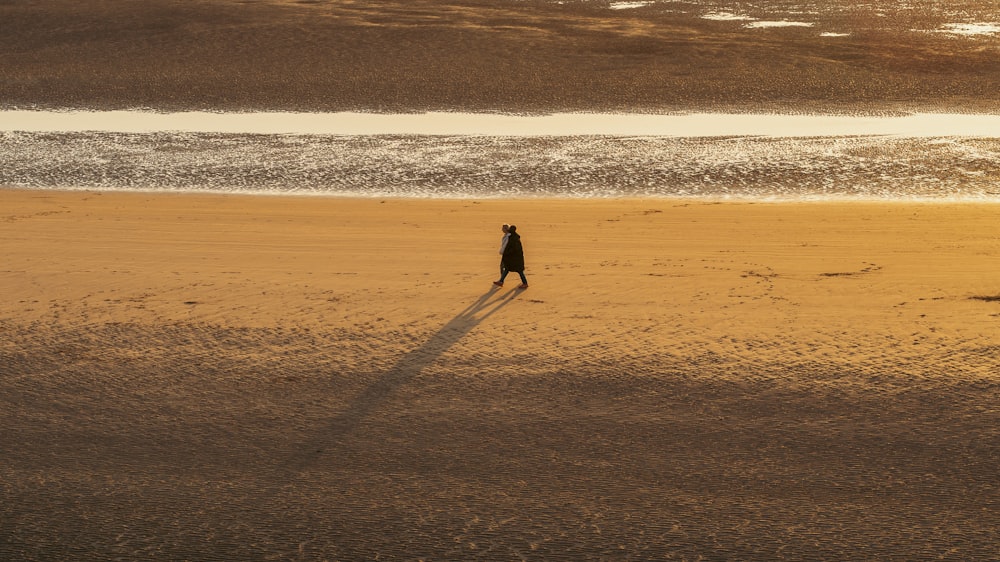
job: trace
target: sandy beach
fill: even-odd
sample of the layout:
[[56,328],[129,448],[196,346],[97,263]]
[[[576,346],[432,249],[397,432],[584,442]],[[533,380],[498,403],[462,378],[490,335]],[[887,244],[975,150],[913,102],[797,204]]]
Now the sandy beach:
[[[691,138],[354,136],[296,136],[155,131],[0,129],[0,561],[513,560],[997,560],[1000,541],[1000,252],[997,135],[919,140],[873,135]],[[897,116],[922,112],[994,116],[1000,109],[1000,18],[991,2],[773,1],[764,3],[453,0],[7,0],[0,3],[0,110],[419,113],[437,111],[528,115],[591,112]],[[530,288],[495,287],[503,222],[514,222],[523,237]]]
[[[441,200],[231,196],[0,190],[0,330],[0,482],[0,557],[9,560],[521,559],[836,560],[991,559],[998,543],[1000,411],[996,206],[979,204],[833,203],[712,203],[677,200]],[[530,289],[494,288],[501,222],[515,222],[524,238]]]

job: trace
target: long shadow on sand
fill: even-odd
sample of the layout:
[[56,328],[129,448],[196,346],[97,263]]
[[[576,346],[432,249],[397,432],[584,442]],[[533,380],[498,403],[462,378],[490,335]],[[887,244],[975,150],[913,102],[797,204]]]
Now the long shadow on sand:
[[511,302],[522,291],[512,290],[500,296],[496,288],[492,288],[459,313],[423,344],[405,354],[388,371],[357,395],[347,408],[330,421],[329,425],[311,441],[301,447],[302,455],[293,461],[291,468],[296,474],[302,472],[328,450],[356,429],[360,423],[389,398],[392,393],[415,377],[483,321]]

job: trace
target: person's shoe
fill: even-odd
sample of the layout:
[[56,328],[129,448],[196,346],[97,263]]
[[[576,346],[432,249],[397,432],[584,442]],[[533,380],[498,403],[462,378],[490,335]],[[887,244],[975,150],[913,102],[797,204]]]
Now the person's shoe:
[[498,287],[503,287],[503,283],[499,281],[494,281],[493,284],[494,285]]
[[524,289],[528,288],[528,284],[524,283],[520,285],[519,284],[518,289]]

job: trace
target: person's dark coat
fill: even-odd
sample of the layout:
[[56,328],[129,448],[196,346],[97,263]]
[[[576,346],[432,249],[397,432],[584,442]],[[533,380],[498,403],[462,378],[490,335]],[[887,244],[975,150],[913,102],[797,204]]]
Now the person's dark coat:
[[503,263],[507,270],[515,272],[523,272],[525,268],[524,261],[523,250],[519,235],[515,232],[511,232],[506,246],[503,253],[502,259]]

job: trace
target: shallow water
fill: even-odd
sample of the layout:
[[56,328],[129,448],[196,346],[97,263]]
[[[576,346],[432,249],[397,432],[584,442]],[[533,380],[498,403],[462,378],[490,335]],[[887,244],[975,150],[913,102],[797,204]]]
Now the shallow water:
[[[607,8],[619,10],[665,11],[688,14],[705,19],[726,22],[742,27],[780,32],[782,27],[801,27],[814,28],[818,37],[841,37],[877,29],[910,33],[941,33],[965,40],[991,42],[1000,39],[1000,14],[995,3],[976,0],[915,0],[903,2],[883,0],[860,2],[848,0],[829,0],[822,2],[807,0],[767,0],[751,3],[710,0],[646,0],[634,2],[611,2]],[[603,3],[599,0],[582,0],[599,6]],[[563,4],[566,0],[551,0]]]
[[[1000,40],[1000,16],[995,3],[972,0],[916,0],[904,2],[881,0],[860,3],[847,0],[830,0],[822,2],[806,0],[768,0],[750,3],[715,0],[645,0],[606,3],[607,9],[688,14],[694,17],[728,23],[735,26],[767,32],[780,33],[783,28],[808,28],[813,30],[818,38],[845,37],[874,30],[907,33],[938,33],[969,41],[990,42]],[[580,0],[598,7],[604,5],[603,0]],[[562,4],[569,0],[550,0]]]
[[133,190],[326,195],[373,197],[393,196],[455,198],[550,197],[590,198],[611,197],[693,197],[760,200],[863,199],[898,200],[914,199],[1000,201],[1000,138],[958,137],[910,138],[895,136],[776,137],[536,136],[318,135],[234,134],[165,132],[155,133],[66,133],[0,132],[0,185],[37,189]]
[[785,200],[844,198],[873,199],[1000,200],[1000,116],[928,114],[891,117],[819,115],[735,115],[713,114],[656,115],[570,114],[535,116],[445,113],[415,114],[160,113],[146,112],[10,112],[0,113],[0,185],[37,189],[88,189],[465,198],[526,197],[691,197]]
[[342,113],[290,113],[274,112],[240,113],[121,111],[0,111],[0,131],[150,133],[179,132],[251,134],[528,136],[564,136],[587,135],[684,137],[761,136],[779,137],[800,136],[821,137],[855,135],[896,135],[922,138],[948,136],[992,137],[1000,135],[1000,115],[952,114],[917,114],[893,116],[835,115],[723,114],[701,113],[654,115],[646,114],[568,113],[544,115],[523,115],[437,112],[408,114]]

